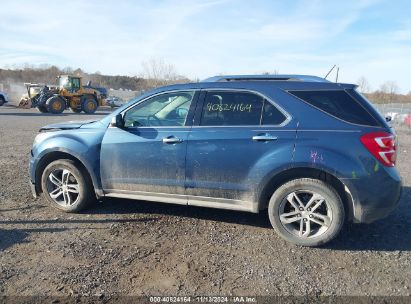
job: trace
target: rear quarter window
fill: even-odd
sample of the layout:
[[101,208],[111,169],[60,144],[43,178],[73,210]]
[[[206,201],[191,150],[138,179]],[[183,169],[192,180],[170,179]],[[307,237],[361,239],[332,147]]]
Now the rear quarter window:
[[360,104],[344,90],[320,90],[316,91],[288,91],[293,95],[301,99],[305,102],[333,116],[350,123],[371,126],[380,126],[380,123]]

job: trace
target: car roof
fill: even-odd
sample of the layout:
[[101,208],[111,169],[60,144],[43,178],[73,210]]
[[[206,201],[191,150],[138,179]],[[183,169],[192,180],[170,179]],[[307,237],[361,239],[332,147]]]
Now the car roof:
[[296,81],[317,82],[330,82],[323,78],[317,76],[307,75],[283,74],[267,75],[263,74],[261,75],[224,75],[214,76],[206,79],[201,82],[221,82],[244,81]]
[[253,89],[258,90],[264,87],[277,88],[284,90],[336,90],[356,88],[356,85],[352,84],[348,84],[331,82],[321,77],[309,75],[293,75],[282,75],[225,75],[208,78],[200,82],[192,83],[178,84],[161,87],[155,89],[150,93],[159,93],[165,91],[191,89],[203,89],[218,88],[227,89],[231,88],[236,89]]

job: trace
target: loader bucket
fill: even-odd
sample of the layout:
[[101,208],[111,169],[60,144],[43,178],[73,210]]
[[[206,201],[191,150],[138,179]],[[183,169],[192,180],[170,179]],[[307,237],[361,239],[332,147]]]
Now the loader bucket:
[[18,108],[29,109],[32,107],[32,102],[30,98],[22,98],[19,103]]

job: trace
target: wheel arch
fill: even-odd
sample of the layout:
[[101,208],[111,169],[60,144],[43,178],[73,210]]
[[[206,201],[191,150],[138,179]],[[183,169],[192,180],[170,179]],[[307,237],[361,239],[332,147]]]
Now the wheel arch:
[[88,93],[84,93],[81,97],[80,100],[83,101],[87,99],[88,98],[92,98],[97,101],[97,97],[95,92],[86,92]]
[[57,160],[64,159],[68,159],[73,161],[80,165],[82,169],[86,172],[87,176],[91,181],[97,198],[103,195],[100,193],[97,181],[92,171],[89,170],[83,161],[79,158],[68,152],[64,151],[51,151],[40,158],[37,164],[35,171],[35,185],[37,193],[42,193],[41,184],[41,177],[45,168],[52,162]]
[[335,189],[339,195],[343,203],[346,213],[347,220],[352,220],[354,216],[354,200],[348,187],[338,178],[333,174],[327,170],[311,167],[296,167],[287,169],[268,178],[258,193],[257,201],[259,210],[263,210],[267,208],[270,199],[275,190],[283,184],[294,179],[301,178],[312,178],[324,181]]

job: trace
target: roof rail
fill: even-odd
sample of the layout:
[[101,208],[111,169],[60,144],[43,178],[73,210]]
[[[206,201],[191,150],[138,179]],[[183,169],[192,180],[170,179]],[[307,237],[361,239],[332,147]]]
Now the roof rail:
[[208,78],[201,82],[221,82],[242,81],[296,81],[319,82],[330,82],[323,78],[315,76],[305,75],[224,75],[220,76],[216,76]]

